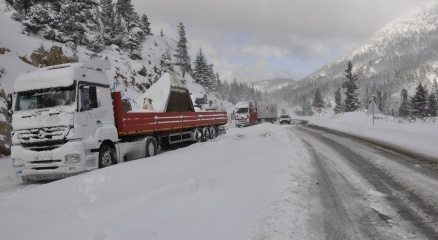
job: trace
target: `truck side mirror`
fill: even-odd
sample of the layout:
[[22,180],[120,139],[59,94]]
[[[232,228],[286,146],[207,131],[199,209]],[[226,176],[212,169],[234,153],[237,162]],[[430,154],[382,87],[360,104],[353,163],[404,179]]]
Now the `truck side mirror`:
[[89,94],[90,106],[93,110],[93,108],[97,108],[98,107],[97,92],[96,86],[90,86],[89,89]]

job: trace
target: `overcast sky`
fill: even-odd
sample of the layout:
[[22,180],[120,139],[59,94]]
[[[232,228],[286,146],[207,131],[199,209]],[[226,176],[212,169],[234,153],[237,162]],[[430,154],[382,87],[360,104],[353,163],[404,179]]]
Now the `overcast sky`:
[[138,12],[147,14],[152,24],[152,33],[159,34],[161,28],[165,34],[176,39],[177,35],[176,25],[180,22],[185,23],[192,61],[201,46],[210,63],[214,64],[216,71],[220,73],[223,79],[236,79],[249,82],[277,77],[287,77],[300,78],[312,73],[325,64],[334,60],[351,51],[356,47],[365,42],[377,31],[399,16],[422,6],[423,0],[214,0],[133,0]]

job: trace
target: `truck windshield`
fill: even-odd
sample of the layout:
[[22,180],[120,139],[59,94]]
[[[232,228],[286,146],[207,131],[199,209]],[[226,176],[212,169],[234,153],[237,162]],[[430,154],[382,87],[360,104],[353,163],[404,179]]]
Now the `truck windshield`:
[[239,108],[237,111],[237,113],[241,114],[244,113],[248,113],[248,108]]
[[55,88],[36,90],[23,92],[19,92],[17,95],[16,111],[22,111],[36,109],[49,108],[59,106],[65,106],[73,104],[75,101],[75,88],[71,87],[72,88]]

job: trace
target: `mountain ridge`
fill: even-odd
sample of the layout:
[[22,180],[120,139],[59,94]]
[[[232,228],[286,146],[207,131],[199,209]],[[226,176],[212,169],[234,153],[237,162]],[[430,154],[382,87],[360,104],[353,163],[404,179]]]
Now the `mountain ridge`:
[[396,19],[378,31],[365,43],[337,60],[323,66],[313,73],[302,79],[292,86],[273,92],[273,97],[279,100],[286,100],[289,104],[295,106],[312,100],[315,89],[320,88],[322,95],[329,101],[333,101],[335,90],[345,81],[343,74],[349,60],[354,63],[354,70],[359,76],[359,81],[361,100],[365,102],[378,91],[387,92],[390,97],[389,104],[392,109],[396,109],[399,102],[399,91],[404,88],[411,92],[420,81],[430,88],[438,75],[438,3],[429,3]]

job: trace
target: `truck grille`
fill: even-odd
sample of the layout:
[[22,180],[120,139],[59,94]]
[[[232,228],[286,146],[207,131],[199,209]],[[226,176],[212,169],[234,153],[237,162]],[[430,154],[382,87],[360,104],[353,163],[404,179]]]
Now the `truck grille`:
[[29,163],[36,164],[46,164],[55,163],[59,163],[62,161],[60,160],[41,160],[39,161],[32,161]]
[[[16,137],[21,144],[25,146],[52,146],[52,148],[54,144],[61,144],[65,142],[66,137],[70,130],[70,127],[62,126],[56,127],[50,127],[34,129],[18,130],[14,132],[14,137]],[[34,149],[37,151],[39,149]]]

